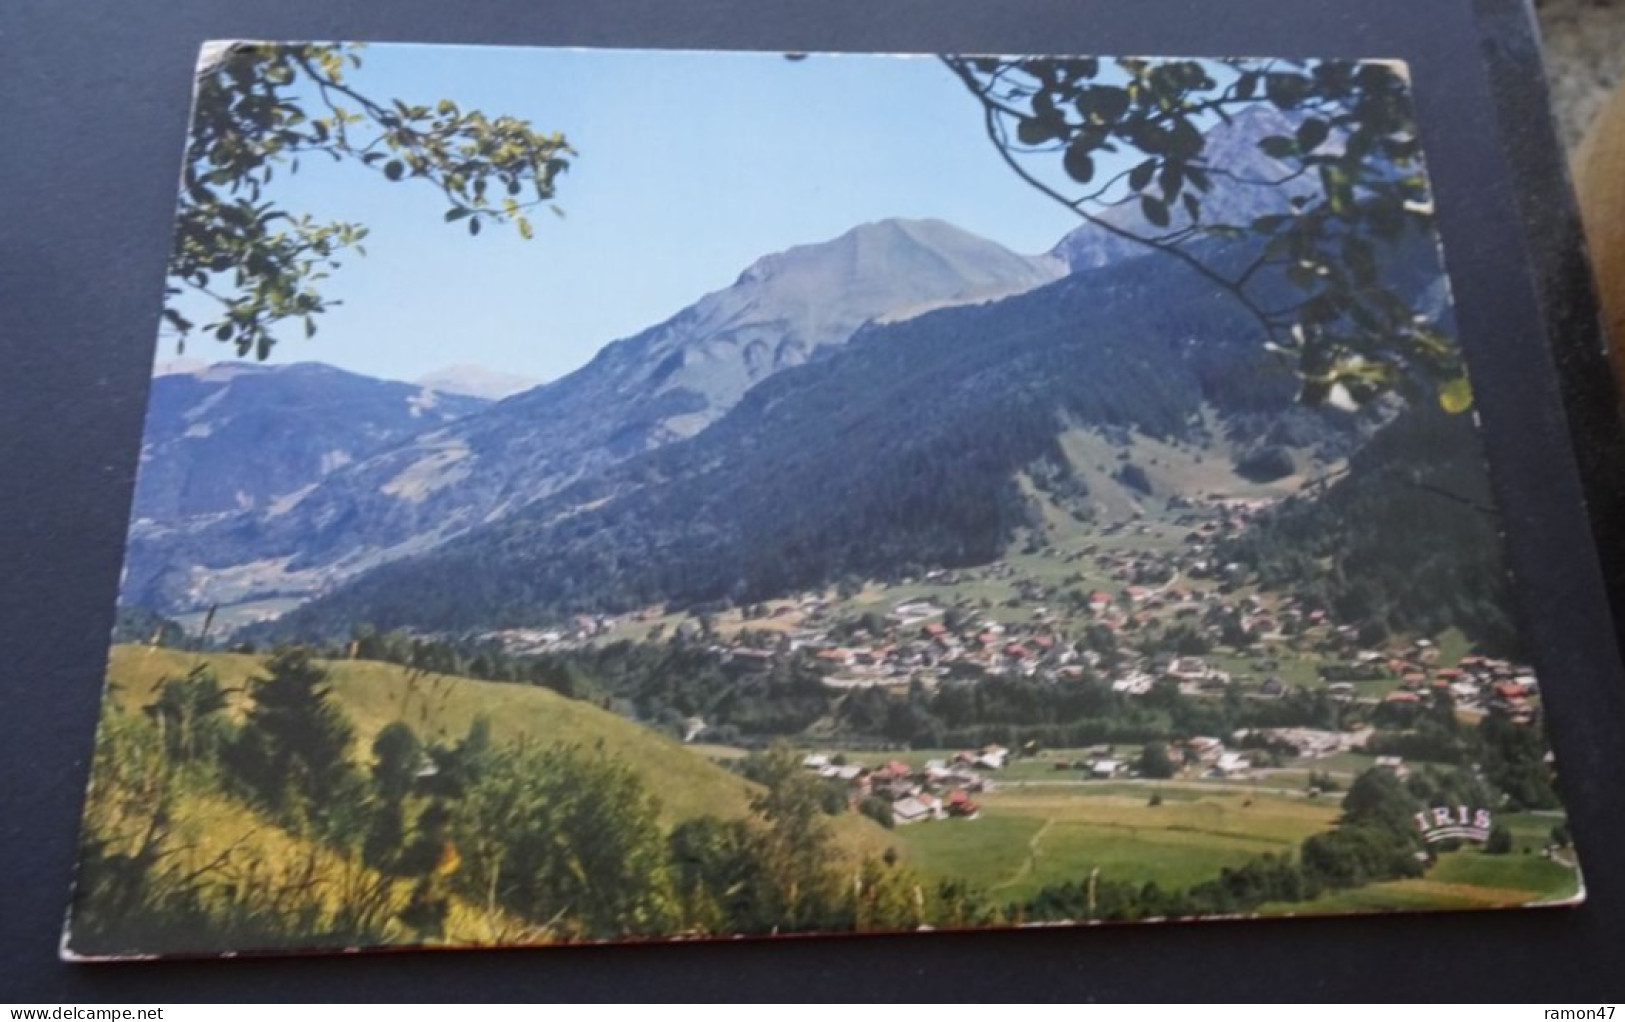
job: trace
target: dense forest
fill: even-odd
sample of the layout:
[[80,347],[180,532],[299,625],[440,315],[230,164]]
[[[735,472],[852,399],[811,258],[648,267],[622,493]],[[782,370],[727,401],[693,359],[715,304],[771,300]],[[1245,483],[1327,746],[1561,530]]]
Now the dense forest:
[[1153,254],[986,306],[949,309],[867,330],[829,357],[780,373],[754,388],[728,415],[696,438],[648,453],[417,559],[391,564],[286,616],[266,633],[308,639],[341,634],[358,622],[442,630],[544,622],[571,611],[620,612],[656,603],[746,602],[822,584],[847,574],[883,578],[993,560],[1036,513],[1015,479],[1026,468],[1064,483],[1068,465],[1056,439],[1069,424],[1133,430],[1150,437],[1198,443],[1213,439],[1203,411],[1216,409],[1231,441],[1247,443],[1286,433],[1303,442],[1347,450],[1371,424],[1366,417],[1310,410],[1295,404],[1295,379],[1260,348],[1241,314]]
[[1366,623],[1366,641],[1379,641],[1390,632],[1433,635],[1456,626],[1486,651],[1515,656],[1519,649],[1509,577],[1504,563],[1501,525],[1489,484],[1486,465],[1472,419],[1419,403],[1382,430],[1352,459],[1347,475],[1324,489],[1316,487],[1288,501],[1221,550],[1220,557],[1246,565],[1266,587],[1299,595],[1310,605],[1329,607],[1341,621]]

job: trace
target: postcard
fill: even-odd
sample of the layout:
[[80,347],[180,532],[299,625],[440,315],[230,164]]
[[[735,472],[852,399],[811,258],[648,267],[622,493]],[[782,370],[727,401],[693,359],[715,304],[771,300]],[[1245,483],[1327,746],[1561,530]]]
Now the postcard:
[[1584,894],[1542,721],[1546,687],[1518,625],[1472,387],[1473,338],[1458,331],[1405,64],[1388,60],[636,51],[241,42],[207,45],[201,60],[65,954],[76,959],[757,937],[1577,904]]

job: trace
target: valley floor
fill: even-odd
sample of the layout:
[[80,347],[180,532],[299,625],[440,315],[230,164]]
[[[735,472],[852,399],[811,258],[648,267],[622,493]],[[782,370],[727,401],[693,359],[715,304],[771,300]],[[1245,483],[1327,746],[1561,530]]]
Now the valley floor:
[[[570,698],[540,684],[488,681],[359,657],[357,643],[321,662],[326,696],[351,730],[348,755],[357,773],[373,770],[380,735],[405,726],[441,761],[482,726],[501,749],[532,750],[563,745],[591,750],[649,794],[656,824],[667,837],[695,821],[773,820],[773,799],[752,779],[771,741],[824,802],[833,858],[886,876],[893,863],[941,890],[964,890],[1003,922],[1055,920],[1092,912],[1097,889],[1114,891],[1124,918],[1160,914],[1133,899],[1205,891],[1200,906],[1229,905],[1213,885],[1297,862],[1307,841],[1335,836],[1350,818],[1344,794],[1375,773],[1394,791],[1440,784],[1444,765],[1418,735],[1466,740],[1490,717],[1518,755],[1539,756],[1539,684],[1528,666],[1476,653],[1456,629],[1431,636],[1369,636],[1284,592],[1263,589],[1217,559],[1221,548],[1282,499],[1279,491],[1178,500],[1102,524],[1046,503],[1043,523],[999,561],[888,584],[866,579],[741,608],[578,617],[556,628],[490,631],[477,639],[517,664],[549,664],[590,698]],[[1282,914],[1492,907],[1572,901],[1581,886],[1559,813],[1514,812],[1495,804],[1496,855],[1484,848],[1488,825],[1469,842],[1441,844],[1423,868],[1342,883],[1310,900],[1272,900],[1244,891],[1243,913]],[[109,718],[152,719],[176,682],[207,672],[225,693],[226,730],[243,727],[266,657],[122,645],[111,650]],[[228,787],[202,788],[183,813],[198,839],[179,865],[197,870],[249,848],[258,863],[328,862],[319,848],[224,794]],[[447,846],[441,867],[460,892],[449,917],[464,940],[502,940],[535,925],[488,904],[457,873],[468,851]],[[734,722],[808,706],[821,707],[802,723],[749,733]],[[680,655],[712,672],[710,690],[662,673],[660,657]],[[1076,698],[1096,707],[1071,723],[1021,705]],[[991,718],[934,719],[996,690],[1003,692]],[[609,655],[628,655],[620,682],[589,675]],[[1100,728],[1160,736],[1081,741],[1064,735]],[[895,731],[903,710],[936,722],[903,740]],[[418,827],[428,799],[417,797],[403,822]],[[704,926],[708,903],[688,906],[689,926]],[[1045,730],[998,715],[1017,712],[1050,722]],[[416,784],[434,787],[435,772],[424,757]],[[742,694],[754,692],[756,717],[739,716]],[[920,740],[952,727],[967,738]],[[105,808],[94,792],[89,817]]]

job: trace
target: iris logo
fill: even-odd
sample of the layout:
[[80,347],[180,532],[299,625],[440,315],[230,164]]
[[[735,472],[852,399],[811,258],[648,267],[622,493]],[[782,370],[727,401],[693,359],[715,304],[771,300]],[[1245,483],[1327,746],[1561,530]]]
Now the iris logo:
[[1468,840],[1482,843],[1488,840],[1492,822],[1491,812],[1485,808],[1471,809],[1466,806],[1448,807],[1439,806],[1412,815],[1425,842],[1432,843],[1447,840]]

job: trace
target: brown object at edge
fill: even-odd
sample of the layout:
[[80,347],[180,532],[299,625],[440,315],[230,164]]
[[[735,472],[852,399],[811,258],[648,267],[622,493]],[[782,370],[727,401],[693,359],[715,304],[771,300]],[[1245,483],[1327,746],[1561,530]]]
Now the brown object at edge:
[[1584,226],[1597,281],[1599,302],[1609,336],[1614,370],[1621,389],[1625,394],[1625,85],[1617,88],[1578,148],[1573,159],[1573,170]]

